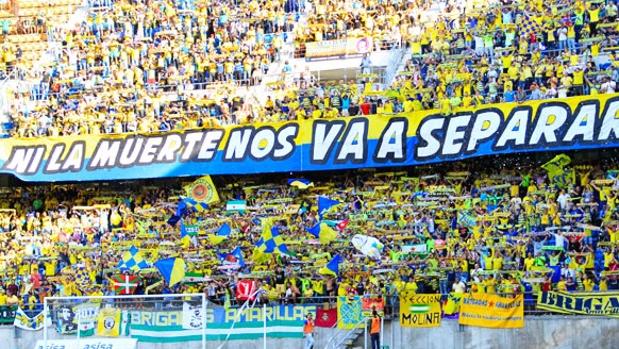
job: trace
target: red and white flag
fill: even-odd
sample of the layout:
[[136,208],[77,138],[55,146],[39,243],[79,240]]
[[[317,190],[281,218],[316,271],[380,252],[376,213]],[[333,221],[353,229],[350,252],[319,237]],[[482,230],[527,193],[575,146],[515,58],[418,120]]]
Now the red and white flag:
[[124,274],[120,274],[112,277],[112,286],[116,294],[127,295],[134,294],[136,289],[139,284],[139,280],[138,276],[134,275]]
[[329,309],[325,309],[319,308],[321,309],[317,309],[315,324],[317,327],[330,328],[334,327],[337,322],[337,308]]
[[236,296],[237,300],[252,300],[255,298],[254,294],[256,290],[256,280],[239,280],[237,284],[236,291]]

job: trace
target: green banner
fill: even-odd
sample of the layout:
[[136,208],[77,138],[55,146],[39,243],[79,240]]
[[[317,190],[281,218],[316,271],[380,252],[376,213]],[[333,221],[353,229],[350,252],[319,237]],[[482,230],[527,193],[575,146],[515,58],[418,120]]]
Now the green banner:
[[15,319],[17,307],[7,306],[0,306],[0,324],[13,324]]

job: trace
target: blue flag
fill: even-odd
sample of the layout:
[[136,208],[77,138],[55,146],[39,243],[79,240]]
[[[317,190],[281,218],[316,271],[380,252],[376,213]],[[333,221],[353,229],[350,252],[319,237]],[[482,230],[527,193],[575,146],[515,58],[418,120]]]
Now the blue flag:
[[332,207],[337,205],[341,203],[337,200],[334,200],[324,196],[319,196],[318,199],[318,212],[321,217],[326,212]]
[[225,265],[226,264],[237,264],[241,268],[245,266],[244,260],[241,248],[237,246],[235,249],[228,253],[218,254],[221,263]]
[[275,226],[270,226],[266,225],[268,226],[263,226],[263,231],[261,237],[257,242],[255,246],[260,252],[269,254],[277,252],[284,254],[289,254],[289,250],[283,240],[283,238],[280,234],[279,227]]
[[195,199],[188,197],[183,197],[181,201],[183,202],[183,204],[190,208],[194,209],[193,210],[201,212],[209,208],[208,203],[197,201]]
[[148,262],[144,257],[139,249],[133,246],[127,251],[123,253],[122,259],[118,262],[117,268],[121,270],[127,270],[138,271],[142,269],[148,268],[151,266]]
[[176,212],[168,219],[167,223],[172,226],[175,226],[185,215],[189,213],[190,207],[188,207],[187,202],[183,199],[182,199],[178,201]]
[[224,223],[219,229],[218,228],[217,235],[222,236],[229,236],[231,232],[231,227],[226,223]]
[[158,270],[170,287],[177,283],[181,282],[185,275],[186,265],[182,258],[167,258],[156,261],[154,265]]
[[325,267],[320,268],[319,273],[319,274],[326,275],[332,275],[337,277],[339,273],[339,264],[343,263],[343,259],[339,254],[335,256],[334,256],[331,261],[327,263]]
[[329,243],[337,238],[337,232],[330,227],[329,227],[327,223],[323,222],[319,222],[315,226],[306,229],[308,232],[320,240],[320,243],[325,244]]

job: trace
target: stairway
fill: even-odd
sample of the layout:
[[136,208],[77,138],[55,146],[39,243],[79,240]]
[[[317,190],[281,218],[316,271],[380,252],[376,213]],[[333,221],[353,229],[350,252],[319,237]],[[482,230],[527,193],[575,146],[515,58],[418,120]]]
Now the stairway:
[[340,349],[363,349],[363,345],[360,346],[359,345],[358,341],[359,343],[360,340],[362,345],[363,341],[364,329],[355,329],[351,331],[351,335],[344,340],[341,344],[335,348]]
[[[355,324],[353,329],[343,330],[337,330],[335,333],[327,343],[324,349],[349,349],[358,348],[363,349],[365,327],[365,323],[366,319],[364,318],[356,324]],[[361,345],[359,348],[359,342]]]

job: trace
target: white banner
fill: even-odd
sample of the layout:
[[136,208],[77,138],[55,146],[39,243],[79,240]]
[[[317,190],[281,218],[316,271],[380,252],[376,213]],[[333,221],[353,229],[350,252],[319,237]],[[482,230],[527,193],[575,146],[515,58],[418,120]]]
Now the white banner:
[[416,244],[414,245],[406,245],[402,246],[402,252],[407,254],[412,253],[417,253],[421,254],[427,252],[427,245],[425,244]]
[[183,329],[201,329],[203,325],[202,324],[202,308],[201,304],[196,305],[192,305],[185,302],[183,305]]
[[87,349],[94,348],[117,349],[135,349],[137,345],[137,339],[119,338],[88,338],[84,339],[61,339],[47,340],[47,344],[42,340],[38,340],[34,349]]
[[[29,317],[21,308],[17,308],[15,319],[14,326],[18,328],[30,331],[34,331],[41,330],[44,326],[45,322],[44,319],[44,315],[42,312],[33,316],[34,317]],[[48,321],[48,325],[51,324],[51,321]]]
[[380,243],[378,239],[370,236],[359,234],[357,234],[352,237],[351,242],[356,249],[365,255],[375,259],[380,259],[384,247],[382,243]]

